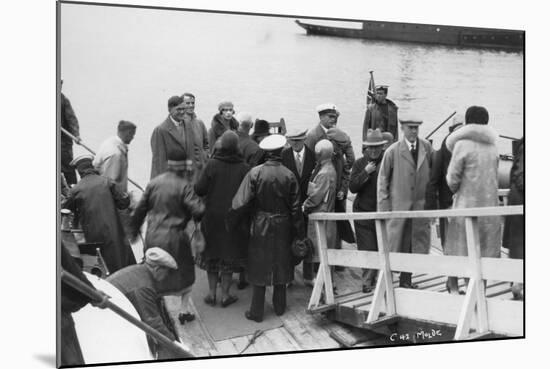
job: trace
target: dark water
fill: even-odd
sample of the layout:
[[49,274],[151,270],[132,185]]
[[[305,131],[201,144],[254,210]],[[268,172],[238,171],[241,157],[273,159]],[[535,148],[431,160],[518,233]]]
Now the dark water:
[[[191,90],[197,97],[197,114],[209,125],[220,101],[226,99],[232,100],[237,111],[247,111],[258,117],[273,121],[285,118],[287,126],[312,127],[319,121],[314,107],[325,102],[334,102],[342,112],[338,125],[351,136],[355,151],[359,154],[369,72],[373,70],[376,83],[390,85],[389,97],[398,104],[401,112],[410,112],[424,120],[421,133],[427,134],[455,110],[462,114],[469,105],[484,105],[490,112],[490,122],[500,134],[518,137],[523,136],[523,54],[481,50],[471,50],[446,47],[309,36],[289,18],[281,18],[87,6],[62,4],[61,59],[64,92],[71,100],[81,124],[81,136],[90,147],[97,148],[102,140],[115,133],[119,119],[131,120],[138,125],[137,135],[130,148],[130,176],[143,185],[147,182],[150,171],[150,135],[155,126],[164,120],[167,114],[166,102],[170,96]],[[512,152],[509,140],[500,139],[498,145],[502,153]],[[436,149],[446,133],[445,127],[433,136]]]

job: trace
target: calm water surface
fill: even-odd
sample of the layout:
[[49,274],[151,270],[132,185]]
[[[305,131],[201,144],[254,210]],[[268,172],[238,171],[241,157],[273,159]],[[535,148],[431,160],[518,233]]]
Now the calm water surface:
[[[197,96],[196,112],[208,127],[220,101],[226,99],[233,101],[237,111],[247,111],[272,122],[284,117],[289,127],[311,128],[319,121],[314,107],[325,102],[334,102],[342,112],[337,125],[351,136],[356,153],[360,153],[362,125],[365,107],[365,94],[369,79],[369,71],[373,70],[376,83],[390,85],[389,96],[400,108],[400,113],[410,112],[424,120],[420,136],[426,135],[455,110],[462,113],[471,105],[484,105],[490,112],[490,123],[502,135],[521,137],[523,133],[523,54],[491,51],[313,36],[309,36],[289,18],[284,18],[88,6],[63,4],[61,27],[61,73],[64,80],[63,92],[69,97],[80,122],[82,139],[92,148],[97,148],[103,139],[116,132],[116,123],[123,118],[138,124],[137,136],[130,146],[130,177],[144,185],[149,179],[151,154],[149,141],[152,130],[167,117],[167,98],[190,90]],[[433,136],[434,146],[438,148],[448,129],[444,127]],[[509,140],[499,139],[498,145],[502,154],[511,152]],[[75,147],[77,153],[83,149]]]

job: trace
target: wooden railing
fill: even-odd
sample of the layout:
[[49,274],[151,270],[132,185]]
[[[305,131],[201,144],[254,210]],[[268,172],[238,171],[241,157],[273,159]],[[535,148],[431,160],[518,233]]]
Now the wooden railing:
[[[485,295],[484,280],[523,282],[523,260],[480,257],[478,221],[479,217],[519,215],[523,215],[523,206],[492,207],[425,211],[403,211],[360,213],[313,213],[308,218],[314,222],[318,240],[317,249],[320,265],[308,306],[309,312],[336,305],[330,268],[336,265],[361,268],[378,269],[379,274],[371,306],[366,323],[373,324],[380,320],[381,312],[385,315],[383,319],[399,316],[456,325],[455,339],[471,338],[477,335],[470,335],[470,327],[475,326],[478,336],[493,332],[501,334],[523,336],[523,302],[495,298],[487,299]],[[449,256],[395,253],[389,251],[386,228],[386,221],[392,219],[443,218],[464,217],[468,252],[468,256]],[[327,249],[325,222],[338,220],[375,220],[379,252]],[[392,271],[398,271],[416,273],[426,273],[470,278],[465,296],[421,290],[393,288]],[[324,301],[321,305],[322,295]]]

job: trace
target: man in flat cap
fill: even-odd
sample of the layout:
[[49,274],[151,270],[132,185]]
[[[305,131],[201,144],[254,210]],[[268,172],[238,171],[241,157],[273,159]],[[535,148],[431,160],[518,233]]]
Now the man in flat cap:
[[179,96],[172,96],[168,101],[168,108],[169,114],[165,121],[154,129],[151,138],[152,159],[151,174],[151,179],[166,171],[167,167],[167,158],[170,152],[179,155],[184,154],[192,162],[192,171],[200,171],[206,162],[208,154],[206,150],[207,146],[205,142],[207,135],[204,125],[193,119],[189,122],[184,122],[184,115],[189,108],[184,101],[184,98]]
[[[291,129],[286,133],[286,137],[289,147],[283,149],[281,156],[283,165],[292,171],[298,181],[300,189],[300,208],[307,197],[308,185],[316,163],[315,159],[315,155],[304,143],[306,136],[306,129]],[[304,280],[311,282],[313,278],[313,264],[305,260],[303,261],[303,276]],[[307,234],[307,219],[304,219],[305,231]]]
[[218,112],[213,116],[210,129],[208,131],[208,135],[211,154],[214,150],[214,146],[216,142],[226,130],[231,130],[236,132],[238,128],[239,124],[234,116],[235,112],[233,103],[230,101],[223,101],[218,104]]
[[[176,272],[181,266],[177,263],[178,257],[176,250],[172,249],[167,251],[159,247],[150,247],[145,253],[145,258],[143,263],[125,268],[108,277],[107,280],[122,292],[130,301],[138,313],[142,321],[179,345],[179,338],[163,305],[162,297],[165,289],[165,284],[170,280],[170,273]],[[172,351],[170,347],[166,347],[149,336],[146,337],[152,354],[156,359],[170,359],[179,357],[178,353]]]
[[135,264],[136,260],[124,231],[118,210],[126,209],[130,202],[128,195],[122,192],[116,184],[109,178],[100,175],[92,164],[93,157],[89,155],[83,155],[74,159],[71,164],[77,169],[81,179],[70,191],[66,199],[62,202],[61,207],[73,211],[75,215],[75,224],[80,223],[83,230],[86,241],[91,243],[96,242],[101,244],[100,248],[109,272],[113,273],[118,270],[129,265]]
[[331,128],[335,127],[337,123],[340,114],[337,107],[333,103],[320,104],[316,109],[319,115],[319,124],[314,128],[309,130],[306,136],[305,144],[310,150],[314,151],[316,143],[323,139],[327,139],[327,131]]
[[246,319],[262,322],[263,318],[266,286],[273,286],[273,305],[276,315],[283,315],[286,309],[286,285],[293,279],[293,258],[291,252],[291,243],[296,238],[303,239],[305,235],[303,221],[303,217],[300,207],[300,190],[298,182],[294,174],[281,163],[281,152],[286,142],[285,136],[276,134],[266,137],[260,144],[260,148],[266,152],[266,162],[251,169],[245,177],[233,199],[231,212],[235,215],[251,207],[251,231],[248,249],[248,265],[247,272],[248,280],[253,286],[253,293],[250,308],[245,314]]
[[[432,148],[429,142],[418,137],[419,127],[422,121],[414,118],[400,119],[403,138],[390,146],[385,152],[380,167],[377,186],[378,196],[378,211],[417,210],[424,210],[426,188],[429,180],[432,155]],[[390,251],[394,252],[415,253],[427,254],[430,249],[430,219],[392,219],[387,222],[387,233]],[[413,288],[412,273],[400,272],[400,287]]]
[[368,105],[363,125],[363,141],[365,141],[368,129],[374,129],[379,128],[382,132],[387,131],[393,135],[396,142],[398,139],[398,121],[397,112],[398,108],[396,104],[387,98],[388,86],[384,85],[375,86],[375,97],[372,103]]
[[130,223],[131,232],[130,239],[135,240],[143,223],[147,216],[147,228],[144,246],[146,250],[152,247],[159,247],[165,250],[175,249],[183,254],[179,264],[178,274],[170,278],[172,295],[181,297],[181,305],[179,319],[182,324],[194,320],[194,315],[190,312],[189,299],[192,286],[195,280],[194,263],[189,237],[185,231],[187,225],[191,220],[200,221],[205,211],[204,205],[194,191],[190,178],[189,169],[190,161],[186,159],[185,153],[170,152],[167,161],[168,170],[150,181],[132,215]]

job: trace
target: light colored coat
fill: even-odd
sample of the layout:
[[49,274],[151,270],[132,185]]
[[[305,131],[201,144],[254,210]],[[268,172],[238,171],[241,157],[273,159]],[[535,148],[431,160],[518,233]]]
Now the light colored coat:
[[[451,160],[448,169],[446,179],[450,189],[454,193],[453,200],[453,209],[462,208],[498,206],[498,153],[495,143],[498,134],[488,125],[469,124],[454,132],[447,138],[447,146],[452,153]],[[481,255],[487,257],[500,257],[501,237],[501,222],[499,217],[481,217],[478,219]],[[464,218],[450,218],[445,250],[445,254],[467,256],[466,235],[465,231]]]
[[[308,214],[323,212],[334,212],[335,207],[336,191],[337,173],[331,160],[330,159],[320,164],[320,168],[316,169],[312,174],[313,178],[308,186],[307,197],[303,204],[304,212]],[[336,248],[337,236],[337,229],[336,222],[332,221],[324,221],[325,225],[327,241],[327,248]],[[307,235],[313,242],[315,246],[313,261],[318,261],[318,244],[319,242],[313,220],[308,220]]]
[[[429,182],[432,151],[431,145],[428,141],[418,138],[418,158],[416,168],[412,155],[409,150],[404,137],[397,142],[393,143],[385,152],[380,166],[377,185],[378,201],[378,211],[415,210],[424,210],[426,186]],[[401,219],[387,220],[387,228],[390,251],[398,252],[403,250],[403,245],[410,240],[412,244],[411,253],[428,253],[430,248],[430,236],[431,232],[429,219],[412,219],[412,235],[403,235],[405,220]]]
[[127,155],[128,149],[127,145],[117,136],[113,136],[103,142],[94,158],[93,163],[94,167],[98,170],[100,174],[113,180],[119,187],[122,192],[127,192],[128,184],[128,159]]

